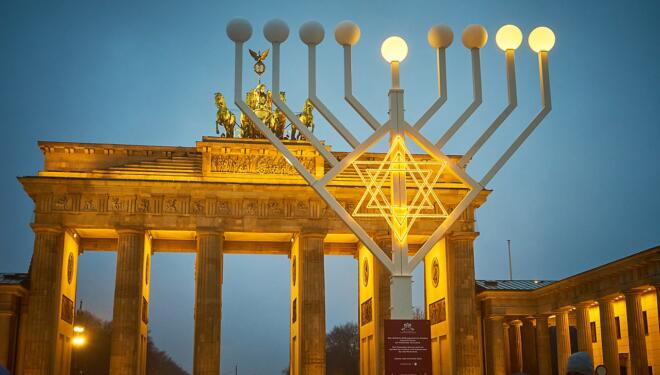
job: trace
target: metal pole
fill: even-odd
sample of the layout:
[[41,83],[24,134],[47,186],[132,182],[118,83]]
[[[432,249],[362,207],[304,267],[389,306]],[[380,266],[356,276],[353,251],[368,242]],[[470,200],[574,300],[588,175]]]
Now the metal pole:
[[395,147],[392,153],[391,175],[392,223],[394,223],[394,232],[391,237],[394,268],[391,280],[391,319],[412,319],[413,315],[412,308],[412,276],[408,269],[408,247],[406,231],[407,223],[407,216],[406,173],[403,167],[406,163],[403,143],[405,138],[403,102],[404,92],[399,86],[399,62],[392,62],[391,66],[392,72],[392,87],[389,92],[389,107],[390,121],[392,125],[390,147]]
[[513,280],[512,275],[512,265],[511,246],[511,240],[507,240],[508,249],[509,265],[509,280]]

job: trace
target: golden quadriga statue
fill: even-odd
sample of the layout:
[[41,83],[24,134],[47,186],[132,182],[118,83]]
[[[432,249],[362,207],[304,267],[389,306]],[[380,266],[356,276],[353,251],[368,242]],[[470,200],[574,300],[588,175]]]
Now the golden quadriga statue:
[[[260,79],[256,87],[246,93],[245,102],[255,113],[260,120],[271,129],[278,138],[295,140],[302,139],[301,135],[294,125],[288,122],[284,113],[278,108],[273,109],[272,91],[268,90],[265,84],[261,83],[261,75],[266,71],[263,62],[268,55],[268,50],[262,53],[250,50],[250,54],[255,60],[254,70]],[[215,93],[215,103],[217,107],[216,124],[216,133],[220,135],[220,127],[224,128],[223,137],[235,138],[236,117],[229,109],[222,93]],[[245,114],[241,112],[239,128],[241,138],[264,138],[255,125]],[[314,131],[313,104],[307,99],[301,112],[297,114],[301,123],[312,131]],[[286,92],[279,92],[280,100],[286,103]]]

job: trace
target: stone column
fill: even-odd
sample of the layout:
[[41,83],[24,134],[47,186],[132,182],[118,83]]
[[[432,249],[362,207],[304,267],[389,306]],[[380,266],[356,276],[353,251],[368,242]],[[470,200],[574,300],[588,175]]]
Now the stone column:
[[193,375],[220,375],[221,333],[222,280],[223,274],[223,236],[221,232],[210,230],[197,230],[197,250],[195,280],[195,311],[194,352]]
[[[374,320],[375,354],[374,368],[377,375],[384,372],[385,355],[384,350],[385,341],[384,338],[384,321],[391,318],[390,309],[391,303],[390,290],[390,279],[391,275],[388,269],[383,266],[377,258],[373,257],[374,278],[378,278],[376,283],[374,292],[375,296]],[[377,233],[373,237],[379,247],[391,257],[392,251],[392,240],[390,235],[386,233]]]
[[608,375],[617,375],[620,373],[618,348],[615,323],[613,302],[609,299],[598,299],[600,314],[601,336],[601,341],[603,357],[603,361],[608,371]]
[[537,365],[536,342],[536,335],[533,318],[527,317],[522,319],[523,326],[522,327],[522,341],[523,363],[523,373],[531,375],[536,375],[538,372]]
[[118,229],[118,236],[116,278],[111,341],[110,375],[141,375],[145,373],[146,365],[143,334],[147,311],[143,312],[143,308],[148,308],[144,294],[145,264],[146,260],[145,241],[144,231],[136,229]]
[[658,328],[660,331],[660,283],[658,283],[653,285],[655,288],[655,306],[658,311]]
[[55,355],[58,337],[58,328],[60,317],[60,303],[61,295],[60,291],[61,275],[63,266],[60,260],[63,256],[63,228],[55,226],[32,225],[35,235],[34,246],[30,269],[29,310],[26,329],[23,374],[28,375],[50,375],[56,372],[56,360]]
[[514,373],[518,373],[522,372],[522,344],[521,329],[522,323],[517,320],[510,322],[509,327],[510,354],[511,372]]
[[578,345],[578,351],[587,352],[593,361],[593,349],[591,335],[590,319],[589,314],[590,302],[582,302],[577,304],[575,312],[576,318],[577,337]]
[[317,229],[303,229],[300,234],[299,245],[299,265],[300,279],[298,304],[300,325],[300,375],[325,375],[325,312],[324,255],[323,243],[326,233]]
[[536,317],[536,348],[538,368],[538,375],[552,375],[552,370],[551,352],[550,343],[550,338],[548,322],[548,315],[541,315]]
[[510,349],[509,323],[504,322],[502,326],[503,340],[503,348],[505,361],[505,365],[506,373],[509,374],[511,373]]
[[568,310],[564,310],[558,311],[555,316],[556,325],[557,347],[557,366],[559,374],[566,374],[566,369],[567,361],[571,354],[570,339],[569,323]]
[[492,316],[487,318],[485,324],[486,324],[487,366],[487,375],[506,375],[506,364],[504,346],[503,316]]
[[449,334],[452,339],[452,366],[454,374],[467,375],[478,375],[482,373],[478,334],[476,322],[477,318],[475,292],[474,257],[473,242],[477,234],[473,232],[452,233],[448,238],[447,243],[448,288],[449,294],[448,308],[449,322]]
[[643,314],[641,302],[642,290],[631,290],[625,292],[626,312],[627,322],[631,369],[630,373],[633,375],[648,375],[648,364],[646,342],[643,321]]
[[656,305],[658,320],[659,331],[660,329],[660,283],[659,283],[654,284],[654,285],[656,293]]

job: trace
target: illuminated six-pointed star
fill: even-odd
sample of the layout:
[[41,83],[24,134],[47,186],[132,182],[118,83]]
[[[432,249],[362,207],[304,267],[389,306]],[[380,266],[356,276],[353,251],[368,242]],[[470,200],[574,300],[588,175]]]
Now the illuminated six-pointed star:
[[[446,163],[440,160],[416,160],[409,151],[402,137],[395,137],[389,151],[382,161],[354,161],[353,166],[365,186],[365,191],[352,213],[353,217],[380,217],[384,218],[398,239],[403,242],[414,223],[418,218],[446,218],[448,213],[435,191],[434,187],[445,169]],[[392,194],[393,179],[403,176],[405,180],[405,201],[400,204],[395,204]],[[390,194],[386,193],[384,189],[390,189]]]

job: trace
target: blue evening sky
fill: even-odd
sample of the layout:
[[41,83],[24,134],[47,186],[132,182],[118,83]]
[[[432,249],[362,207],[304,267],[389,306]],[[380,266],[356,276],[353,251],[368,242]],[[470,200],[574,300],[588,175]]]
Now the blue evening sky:
[[[341,49],[334,41],[333,28],[341,20],[352,19],[362,27],[362,38],[354,50],[354,87],[357,97],[381,120],[386,118],[389,68],[379,54],[380,44],[388,35],[400,35],[408,41],[410,53],[401,66],[402,85],[406,90],[406,116],[415,120],[436,97],[435,52],[426,43],[427,28],[441,22],[454,28],[455,44],[447,51],[449,101],[424,131],[435,140],[471,101],[470,55],[460,42],[460,33],[467,24],[482,23],[491,36],[482,53],[484,103],[446,148],[449,153],[462,153],[506,104],[503,54],[494,43],[495,31],[506,23],[518,24],[526,35],[539,24],[553,28],[558,40],[549,57],[554,109],[545,121],[488,187],[495,190],[477,215],[479,236],[474,246],[477,278],[506,278],[506,239],[512,239],[514,278],[556,280],[659,244],[660,118],[658,29],[659,3],[655,1],[380,1],[274,2],[260,1],[52,1],[8,0],[0,2],[0,145],[5,155],[0,180],[0,236],[5,240],[0,250],[0,272],[22,272],[28,269],[33,237],[30,227],[33,205],[14,177],[34,174],[43,166],[36,140],[193,146],[204,135],[213,135],[215,110],[212,94],[219,89],[232,101],[233,47],[225,35],[225,23],[235,15],[249,18],[256,32],[246,47],[257,49],[269,48],[260,31],[266,21],[277,16],[288,21],[292,35],[282,48],[282,83],[292,107],[301,107],[306,93],[306,49],[296,36],[300,24],[315,19],[326,27],[326,39],[319,49],[319,96],[362,140],[370,130],[343,101]],[[282,256],[225,256],[222,365],[225,372],[237,365],[242,374],[275,374],[288,365],[288,259]],[[192,361],[194,256],[190,254],[156,254],[153,259],[151,330],[157,344],[190,371]],[[517,54],[519,107],[472,164],[469,171],[479,177],[540,108],[537,60],[525,42]],[[352,257],[326,257],[327,327],[357,319],[356,262]],[[82,256],[78,295],[87,308],[107,319],[112,315],[115,257],[113,253],[86,253]],[[316,133],[339,151],[347,146],[320,120]],[[415,304],[422,306],[422,285],[416,277]],[[246,85],[255,83],[246,57]]]

